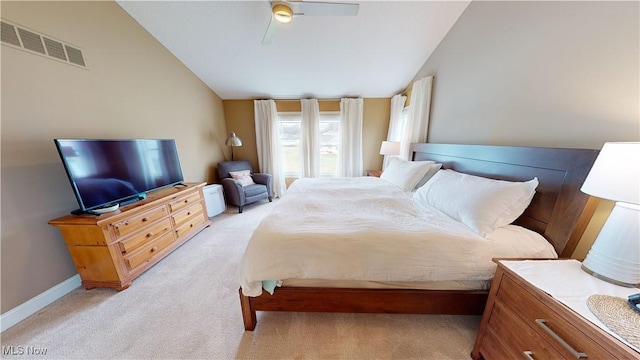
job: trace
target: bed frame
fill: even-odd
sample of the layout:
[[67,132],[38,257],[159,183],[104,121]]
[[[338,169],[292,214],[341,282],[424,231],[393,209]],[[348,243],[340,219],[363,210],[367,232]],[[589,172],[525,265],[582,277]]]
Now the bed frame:
[[[596,208],[598,201],[579,191],[598,154],[598,150],[473,145],[417,143],[411,145],[412,160],[432,160],[443,164],[443,168],[490,178],[514,181],[526,181],[538,176],[539,185],[530,206],[515,223],[542,234],[555,248],[560,257],[570,257]],[[278,287],[272,296],[265,292],[257,297],[248,297],[239,292],[245,330],[253,330],[257,324],[256,311],[332,312],[477,315],[483,313],[489,291],[454,290],[371,289],[345,288]]]

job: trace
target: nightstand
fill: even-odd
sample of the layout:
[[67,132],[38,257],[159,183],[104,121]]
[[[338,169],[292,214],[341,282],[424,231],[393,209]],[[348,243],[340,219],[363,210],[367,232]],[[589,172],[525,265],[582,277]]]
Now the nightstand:
[[382,173],[382,170],[367,170],[366,176],[371,176],[380,177]]
[[581,263],[576,260],[499,260],[497,268],[474,347],[471,354],[473,359],[498,359],[517,358],[538,359],[574,359],[578,358],[601,359],[638,359],[640,355],[632,346],[607,328],[587,307],[587,298],[594,294],[603,294],[625,298],[629,295],[638,292],[638,288],[626,288],[607,283],[588,274],[580,268]]

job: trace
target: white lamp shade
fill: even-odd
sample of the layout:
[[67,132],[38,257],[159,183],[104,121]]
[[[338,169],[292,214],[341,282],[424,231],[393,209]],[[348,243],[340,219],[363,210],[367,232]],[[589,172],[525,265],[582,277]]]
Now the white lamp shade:
[[583,185],[581,191],[594,196],[615,201],[615,206],[588,253],[582,265],[583,269],[594,276],[619,285],[632,287],[640,285],[640,204],[640,158],[640,142],[628,142],[626,143],[605,143]]
[[635,204],[640,204],[640,142],[624,142],[612,143],[605,143],[586,179],[581,189],[582,192],[601,198]]
[[380,152],[381,155],[400,155],[400,142],[384,141],[383,141],[381,145]]

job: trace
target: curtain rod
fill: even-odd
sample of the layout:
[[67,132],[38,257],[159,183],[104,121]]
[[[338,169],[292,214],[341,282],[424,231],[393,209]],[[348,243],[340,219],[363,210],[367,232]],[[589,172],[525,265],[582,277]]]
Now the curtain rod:
[[[274,101],[278,102],[298,102],[303,99],[274,99]],[[316,99],[320,102],[325,101],[339,101],[342,99]]]

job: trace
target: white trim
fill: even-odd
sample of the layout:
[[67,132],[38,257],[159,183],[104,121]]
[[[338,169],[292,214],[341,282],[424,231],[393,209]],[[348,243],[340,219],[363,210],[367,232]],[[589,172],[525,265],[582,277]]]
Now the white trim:
[[13,326],[69,293],[77,288],[81,285],[81,279],[78,273],[76,275],[66,280],[25,302],[10,310],[5,313],[0,315],[1,333]]

